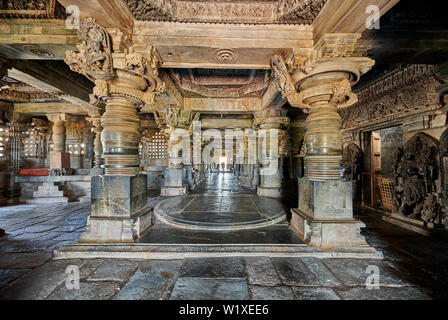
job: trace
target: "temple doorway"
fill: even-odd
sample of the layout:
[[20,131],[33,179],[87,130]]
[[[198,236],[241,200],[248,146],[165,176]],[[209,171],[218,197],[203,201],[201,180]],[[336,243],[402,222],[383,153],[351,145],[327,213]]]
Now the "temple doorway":
[[392,200],[393,198],[393,187],[394,171],[393,167],[395,150],[403,147],[403,132],[401,126],[393,126],[395,127],[384,128],[377,130],[363,133],[363,165],[362,184],[363,182],[362,202],[364,205],[392,210],[393,206]]

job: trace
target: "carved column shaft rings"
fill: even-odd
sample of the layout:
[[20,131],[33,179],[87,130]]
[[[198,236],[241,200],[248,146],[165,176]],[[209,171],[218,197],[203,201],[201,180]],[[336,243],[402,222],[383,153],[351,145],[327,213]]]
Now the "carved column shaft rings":
[[53,150],[59,152],[65,152],[66,130],[64,123],[64,121],[60,120],[53,123],[53,146],[54,144]]
[[102,117],[101,122],[103,129],[101,136],[103,147],[104,166],[106,175],[130,175],[137,174],[139,170],[139,155],[138,150],[140,138],[140,121],[136,114],[136,109],[133,103],[129,99],[116,97],[108,100],[106,106],[106,111]]

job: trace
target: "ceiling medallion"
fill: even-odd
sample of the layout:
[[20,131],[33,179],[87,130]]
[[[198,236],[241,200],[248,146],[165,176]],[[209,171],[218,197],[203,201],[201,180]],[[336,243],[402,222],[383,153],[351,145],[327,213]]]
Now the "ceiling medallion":
[[55,57],[54,53],[46,49],[35,46],[29,45],[25,45],[23,48],[24,51],[29,54],[41,57],[48,58],[53,58]]
[[239,53],[236,49],[218,49],[213,52],[212,56],[215,61],[221,63],[229,63],[233,62],[238,59],[239,55]]

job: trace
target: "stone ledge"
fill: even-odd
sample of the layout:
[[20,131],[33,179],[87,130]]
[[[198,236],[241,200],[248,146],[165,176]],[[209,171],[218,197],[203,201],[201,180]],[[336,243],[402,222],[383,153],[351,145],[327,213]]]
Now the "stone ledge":
[[388,222],[405,229],[427,236],[439,235],[443,235],[448,236],[448,230],[442,227],[440,228],[434,226],[434,224],[425,222],[424,221],[404,216],[395,212],[388,212],[366,206],[361,207],[371,212],[379,213],[384,221]]
[[53,259],[58,260],[79,258],[84,259],[109,258],[112,259],[175,259],[209,257],[255,257],[259,256],[276,257],[292,257],[297,258],[312,257],[324,259],[333,258],[362,259],[383,259],[383,254],[376,251],[374,252],[368,248],[355,248],[331,251],[326,251],[301,244],[288,245],[288,244],[281,245],[277,244],[273,245],[267,244],[221,244],[217,245],[197,244],[148,244],[130,243],[128,244],[77,244],[65,246],[54,250],[53,255]]
[[17,183],[32,183],[53,182],[69,182],[73,181],[86,182],[90,182],[91,178],[87,175],[75,175],[71,176],[17,176],[15,179]]

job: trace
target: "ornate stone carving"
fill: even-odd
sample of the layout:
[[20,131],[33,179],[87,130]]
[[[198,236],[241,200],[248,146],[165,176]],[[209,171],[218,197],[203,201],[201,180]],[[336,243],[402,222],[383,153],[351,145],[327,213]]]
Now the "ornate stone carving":
[[439,179],[438,174],[438,159],[437,161],[438,150],[437,143],[430,137],[423,133],[416,133],[405,145],[403,155],[398,149],[394,153],[394,162],[393,166],[394,170],[395,207],[401,214],[406,215],[429,222],[435,222],[439,223],[440,215],[437,204],[436,196],[437,192],[436,181]]
[[134,17],[139,20],[154,21],[190,22],[215,23],[241,23],[264,24],[276,24],[280,23],[295,24],[311,24],[317,16],[326,2],[326,0],[283,0],[278,2],[272,1],[247,1],[243,2],[219,1],[204,1],[192,0],[188,1],[180,0],[158,0],[154,1],[146,0],[125,0]]
[[82,43],[76,46],[80,52],[68,51],[65,61],[73,71],[84,74],[93,81],[96,79],[110,79],[113,75],[112,50],[109,34],[101,27],[97,24],[93,18],[87,18],[82,21],[78,32],[78,36]]
[[239,52],[235,49],[227,48],[229,49],[217,49],[213,52],[212,56],[213,60],[214,60],[219,63],[228,63],[233,62],[237,60],[239,56]]
[[46,19],[57,18],[61,19],[65,18],[65,9],[55,0],[13,0],[9,1],[0,1],[0,18],[48,18]]
[[50,59],[55,58],[55,54],[47,49],[42,48],[37,46],[29,45],[25,45],[23,48],[24,51],[32,55],[38,56],[39,57],[43,57],[47,59]]
[[[380,84],[376,83],[358,93],[358,102],[350,107],[340,112],[343,119],[343,128],[346,130],[359,128],[360,127],[397,119],[414,114],[420,113],[425,110],[429,111],[441,108],[440,95],[437,91],[439,84],[434,76],[428,76],[422,80],[419,75],[413,79],[421,79],[414,83],[407,77],[411,74],[407,72],[399,72],[403,78],[399,81],[396,74],[394,74],[379,83],[383,83],[382,90]],[[396,85],[393,81],[401,82],[404,87],[397,89]],[[411,67],[408,71],[417,69],[415,67]],[[409,81],[412,84],[408,85]]]
[[281,56],[274,56],[271,60],[271,68],[276,79],[278,84],[279,89],[283,97],[287,99],[291,106],[299,108],[306,108],[307,106],[302,102],[303,98],[302,94],[297,91],[284,61]]
[[[158,77],[159,58],[154,48],[150,48],[144,53],[135,53],[133,48],[127,48],[126,52],[112,52],[111,40],[108,33],[96,23],[94,19],[90,18],[83,20],[78,35],[82,42],[78,47],[79,52],[67,52],[66,63],[75,71],[84,74],[96,83],[91,99],[93,103],[106,103],[106,112],[102,115],[101,122],[102,129],[101,138],[103,150],[105,175],[133,175],[139,173],[139,164],[140,120],[137,116],[137,108],[154,103],[155,95],[165,90],[164,84]],[[123,32],[114,32],[119,39],[123,40]]]
[[347,181],[351,181],[360,180],[361,176],[362,166],[362,151],[359,146],[353,143],[350,143],[344,148],[342,160],[342,167],[344,170],[344,177]]

